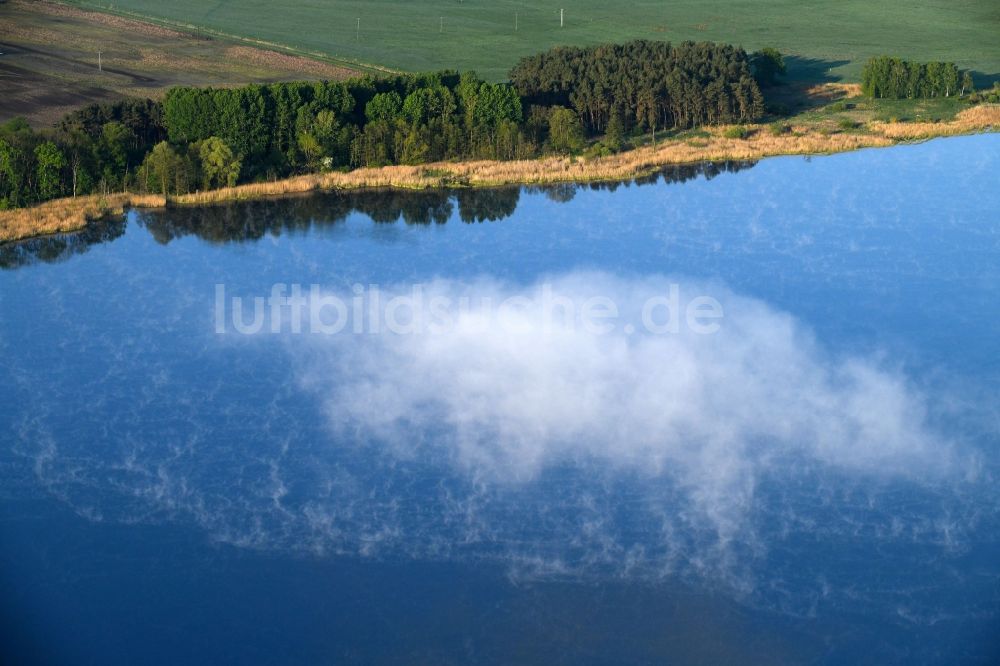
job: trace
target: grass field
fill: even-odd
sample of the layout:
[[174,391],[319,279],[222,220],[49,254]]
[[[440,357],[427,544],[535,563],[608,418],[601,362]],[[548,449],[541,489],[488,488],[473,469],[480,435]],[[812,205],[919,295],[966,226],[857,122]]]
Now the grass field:
[[[125,94],[156,97],[173,84],[222,85],[310,78],[340,78],[358,73],[352,69],[224,40],[206,38],[104,14],[38,1],[15,0],[0,5],[0,122],[21,115],[37,126],[47,125],[86,103],[109,100]],[[101,51],[101,71],[98,67],[98,51]]]
[[[74,0],[78,4],[119,12],[132,12],[178,23],[282,44],[299,49],[411,71],[444,68],[475,69],[488,78],[501,79],[518,57],[561,44],[585,44],[641,38],[672,40],[709,40],[736,43],[751,49],[772,45],[792,55],[792,76],[813,80],[857,80],[862,62],[869,56],[886,53],[919,60],[948,60],[979,73],[978,83],[985,84],[1000,72],[1000,4],[995,0],[913,0],[909,2],[858,0],[630,0],[621,3],[604,0],[445,0],[115,0],[114,4]],[[559,8],[565,8],[564,26],[560,28]]]

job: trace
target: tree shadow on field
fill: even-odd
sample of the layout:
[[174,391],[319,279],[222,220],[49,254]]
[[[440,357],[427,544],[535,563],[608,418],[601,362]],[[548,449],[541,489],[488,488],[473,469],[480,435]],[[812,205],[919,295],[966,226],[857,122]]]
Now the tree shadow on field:
[[846,90],[835,86],[824,87],[823,84],[840,82],[843,77],[832,73],[832,69],[848,64],[848,60],[827,60],[794,55],[785,55],[786,74],[778,78],[777,84],[762,87],[768,112],[771,116],[780,117],[787,116],[830,103],[845,96]]
[[989,74],[975,70],[970,70],[973,77],[974,84],[977,90],[983,90],[992,88],[994,84],[1000,82],[1000,73],[995,73]]
[[842,75],[831,73],[833,69],[849,64],[849,60],[829,60],[793,55],[785,55],[784,60],[787,72],[785,79],[789,81],[817,83],[827,83],[838,82],[842,80]]

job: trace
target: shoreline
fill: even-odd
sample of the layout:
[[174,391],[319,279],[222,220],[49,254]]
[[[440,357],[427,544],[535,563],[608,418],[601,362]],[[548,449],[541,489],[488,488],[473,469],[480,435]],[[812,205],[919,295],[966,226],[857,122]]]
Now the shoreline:
[[750,161],[779,156],[829,155],[866,148],[885,147],[949,136],[1000,131],[1000,104],[984,104],[963,110],[948,122],[869,122],[855,130],[835,132],[824,126],[787,120],[788,132],[774,135],[767,124],[744,125],[750,134],[745,138],[726,138],[728,126],[705,128],[688,136],[674,137],[607,156],[591,158],[561,156],[515,161],[483,160],[358,168],[352,171],[308,174],[272,182],[254,183],[172,197],[155,194],[122,193],[57,199],[28,208],[0,211],[0,243],[9,243],[47,235],[71,233],[84,229],[91,221],[123,213],[129,208],[157,208],[216,204],[326,191],[390,188],[401,189],[477,188],[574,182],[628,181],[669,166],[710,162]]

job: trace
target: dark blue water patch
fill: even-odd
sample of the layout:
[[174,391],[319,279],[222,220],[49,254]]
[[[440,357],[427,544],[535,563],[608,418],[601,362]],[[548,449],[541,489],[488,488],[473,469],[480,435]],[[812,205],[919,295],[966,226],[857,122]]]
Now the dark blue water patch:
[[[5,646],[17,663],[197,662],[322,663],[394,663],[403,662],[482,663],[543,660],[553,663],[606,660],[650,663],[669,650],[681,664],[736,660],[748,663],[768,663],[778,655],[797,661],[812,648],[777,640],[771,627],[724,597],[714,597],[676,585],[644,585],[627,582],[512,581],[503,570],[485,563],[446,564],[408,560],[286,558],[223,546],[206,547],[199,535],[174,527],[94,525],[66,512],[19,503],[20,518],[4,519],[7,547],[4,552]],[[58,527],[60,538],[54,541],[37,520],[24,520],[41,509],[47,515],[46,529]]]

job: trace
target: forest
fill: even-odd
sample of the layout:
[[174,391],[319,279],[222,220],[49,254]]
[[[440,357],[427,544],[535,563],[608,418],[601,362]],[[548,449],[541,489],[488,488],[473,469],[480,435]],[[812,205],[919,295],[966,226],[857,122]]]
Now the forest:
[[965,94],[973,89],[972,73],[968,71],[961,72],[954,62],[937,62],[921,63],[888,56],[878,56],[868,60],[862,68],[862,92],[869,97],[892,99],[909,99],[947,97]]
[[598,154],[622,150],[630,134],[711,124],[755,121],[764,114],[763,98],[746,51],[726,44],[638,42],[587,48],[559,48],[521,60],[510,73],[510,83],[490,83],[469,72],[442,72],[358,78],[340,82],[279,83],[228,88],[175,87],[160,101],[133,99],[85,107],[66,116],[54,128],[36,131],[19,119],[0,126],[0,209],[24,207],[56,197],[125,191],[179,194],[318,171],[475,158],[505,160],[594,151]]
[[590,133],[603,132],[616,125],[655,129],[753,121],[763,116],[764,102],[758,84],[752,76],[750,60],[745,51],[734,46],[687,42],[677,46],[656,41],[637,41],[621,45],[605,45],[586,48],[563,47],[522,59],[511,71],[511,82],[528,105],[565,106],[572,108]]

